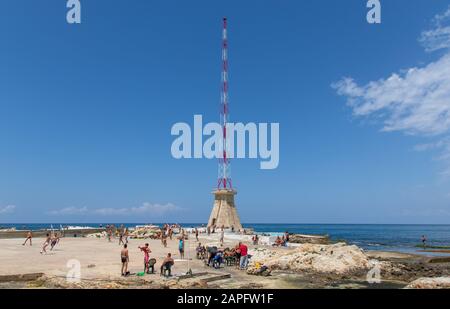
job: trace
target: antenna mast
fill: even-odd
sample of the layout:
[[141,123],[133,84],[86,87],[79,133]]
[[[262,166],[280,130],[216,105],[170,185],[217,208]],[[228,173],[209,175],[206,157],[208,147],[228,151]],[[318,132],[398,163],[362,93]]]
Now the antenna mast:
[[222,54],[222,60],[223,64],[222,69],[222,90],[220,110],[221,122],[223,136],[222,137],[222,156],[219,160],[218,181],[218,189],[232,189],[231,174],[230,165],[230,161],[227,155],[227,124],[229,116],[228,101],[228,51],[227,28],[227,18],[223,18],[223,31]]

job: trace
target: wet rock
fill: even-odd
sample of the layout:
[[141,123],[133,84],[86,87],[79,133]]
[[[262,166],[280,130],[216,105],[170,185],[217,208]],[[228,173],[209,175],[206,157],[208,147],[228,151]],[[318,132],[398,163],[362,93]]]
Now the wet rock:
[[304,235],[297,234],[293,234],[289,236],[289,242],[291,243],[306,244],[304,243],[317,244],[329,244],[329,237],[327,236]]

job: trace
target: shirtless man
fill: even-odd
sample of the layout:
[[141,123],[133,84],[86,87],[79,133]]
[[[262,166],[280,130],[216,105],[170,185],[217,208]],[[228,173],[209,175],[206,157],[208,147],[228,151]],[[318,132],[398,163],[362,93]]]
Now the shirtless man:
[[169,270],[169,277],[171,274],[171,268],[174,264],[174,260],[171,256],[171,253],[168,253],[167,257],[163,260],[160,270],[160,275],[163,275],[164,271],[165,268]]
[[128,267],[129,259],[129,255],[127,247],[127,244],[125,244],[124,243],[123,248],[121,251],[121,257],[122,267],[121,272],[122,276],[126,276],[129,275]]
[[170,240],[172,240],[173,236],[173,228],[169,228],[168,232]]
[[25,245],[29,239],[30,243],[30,246],[32,246],[32,234],[31,230],[29,231],[28,231],[25,242],[22,244]]
[[59,237],[57,233],[55,233],[53,239],[51,239],[51,246],[50,250],[52,251],[55,246],[55,245],[59,243]]
[[125,244],[125,242],[123,240],[124,233],[121,231],[120,230],[119,239],[119,247],[121,244]]
[[144,273],[149,273],[149,264],[148,266],[149,259],[149,255],[151,252],[150,248],[148,243],[146,243],[144,247],[138,246],[139,249],[144,252]]
[[47,252],[46,249],[49,244],[50,244],[51,240],[50,234],[47,233],[46,235],[46,239],[44,243],[43,244],[42,250],[39,252],[42,254]]

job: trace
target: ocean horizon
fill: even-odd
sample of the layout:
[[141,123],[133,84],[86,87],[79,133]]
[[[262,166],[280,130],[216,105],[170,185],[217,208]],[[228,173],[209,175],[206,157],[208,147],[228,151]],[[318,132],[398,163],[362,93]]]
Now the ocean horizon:
[[[450,224],[318,224],[286,224],[278,223],[274,224],[264,223],[243,223],[244,228],[251,228],[257,233],[262,233],[274,235],[285,232],[297,234],[324,235],[328,235],[333,242],[344,241],[350,244],[358,246],[366,250],[373,250],[392,251],[410,253],[425,254],[417,251],[417,245],[421,245],[421,239],[422,235],[426,236],[428,245],[435,246],[450,246]],[[126,227],[133,227],[150,223],[102,223],[97,222],[83,223],[76,223],[1,223],[0,228],[14,228],[18,230],[28,230],[57,229],[61,226],[77,226],[97,228],[109,224],[114,224],[119,227],[122,224]],[[184,227],[191,227],[200,226],[207,223],[179,223]],[[151,223],[155,225],[161,225],[164,223]],[[427,252],[426,255],[433,255],[433,253]]]

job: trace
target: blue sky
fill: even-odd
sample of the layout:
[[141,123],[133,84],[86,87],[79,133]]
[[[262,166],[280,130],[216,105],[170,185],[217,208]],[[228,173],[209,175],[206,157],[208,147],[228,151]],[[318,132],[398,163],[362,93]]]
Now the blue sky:
[[194,114],[202,114],[206,122],[219,120],[221,52],[221,20],[224,15],[229,18],[230,105],[233,122],[278,122],[280,126],[280,164],[276,170],[259,170],[259,160],[237,159],[232,162],[232,178],[238,193],[236,200],[242,222],[315,223],[450,223],[449,145],[447,120],[450,101],[449,28],[450,10],[448,1],[413,0],[382,1],[382,24],[370,26],[366,21],[366,0],[328,1],[171,1],[126,1],[82,0],[82,22],[79,26],[66,24],[66,1],[5,0],[0,6],[0,222],[206,222],[213,203],[211,192],[216,184],[217,160],[175,160],[170,154],[172,125],[179,121],[192,123]]

